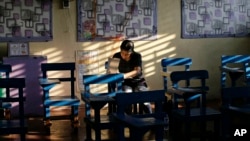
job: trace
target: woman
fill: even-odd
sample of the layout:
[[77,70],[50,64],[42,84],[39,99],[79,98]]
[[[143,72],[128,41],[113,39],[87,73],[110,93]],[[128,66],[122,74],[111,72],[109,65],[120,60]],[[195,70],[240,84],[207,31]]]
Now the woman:
[[[134,51],[134,44],[132,41],[128,40],[124,40],[120,46],[120,52],[115,53],[113,57],[113,58],[117,58],[120,59],[119,66],[119,72],[124,74],[123,90],[126,92],[140,91],[144,91],[148,90],[146,82],[142,72],[142,58],[140,53]],[[147,108],[148,109],[147,112],[151,112],[151,108],[150,103],[144,103],[144,104]]]

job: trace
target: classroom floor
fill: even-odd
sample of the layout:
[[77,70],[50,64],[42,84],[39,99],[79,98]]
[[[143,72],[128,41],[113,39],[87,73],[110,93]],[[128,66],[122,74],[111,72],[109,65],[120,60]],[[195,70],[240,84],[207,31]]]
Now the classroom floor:
[[[53,120],[52,123],[50,134],[47,133],[43,125],[43,121],[41,117],[37,117],[29,118],[28,123],[28,132],[26,136],[27,140],[28,141],[84,141],[85,137],[85,125],[83,120],[84,112],[84,108],[80,108],[80,112],[79,116],[80,122],[80,127],[78,128],[78,132],[73,132],[75,131],[71,128],[71,124],[69,120]],[[19,141],[19,135],[3,135],[5,136],[0,136],[0,141]],[[68,110],[53,110],[52,115],[56,116],[65,114],[66,113],[70,111]],[[145,141],[152,141],[154,140],[154,136],[151,132],[147,132],[145,136]],[[102,139],[109,139],[110,135],[110,131],[105,130],[103,131],[102,132]],[[170,138],[167,130],[165,133],[165,137],[164,141],[171,141],[171,136]],[[220,102],[216,101],[211,104],[209,104],[213,107],[218,108],[219,103]],[[106,110],[105,108],[101,111],[105,114]]]

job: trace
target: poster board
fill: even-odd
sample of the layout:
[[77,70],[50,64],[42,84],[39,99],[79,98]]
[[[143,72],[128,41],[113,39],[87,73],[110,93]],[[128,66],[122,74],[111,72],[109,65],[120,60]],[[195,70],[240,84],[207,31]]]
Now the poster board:
[[182,28],[181,30],[182,34],[182,38],[205,38],[228,37],[250,37],[250,5],[249,1],[241,0],[181,0],[181,7],[182,13],[181,11]]
[[33,41],[48,41],[52,40],[53,37],[52,32],[52,0],[0,0],[0,42],[28,41],[26,42]]
[[99,72],[99,65],[98,54],[99,54],[97,50],[77,50],[76,53],[76,57],[77,79],[77,86],[79,91],[83,91],[84,89],[83,84],[83,80],[82,76],[88,74],[98,74]]
[[28,56],[29,54],[29,43],[27,42],[8,42],[8,55],[9,57],[14,56]]
[[136,40],[157,40],[157,0],[111,0],[113,1],[107,0],[77,0],[77,3],[78,33],[77,32],[78,41],[115,40],[121,40],[125,39]]

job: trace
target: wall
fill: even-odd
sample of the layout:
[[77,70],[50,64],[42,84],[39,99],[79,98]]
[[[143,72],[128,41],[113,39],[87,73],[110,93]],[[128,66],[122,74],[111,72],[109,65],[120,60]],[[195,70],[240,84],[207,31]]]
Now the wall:
[[[220,94],[219,85],[220,87],[220,72],[219,68],[220,62],[220,56],[223,54],[248,54],[249,50],[249,46],[250,38],[221,38],[199,39],[181,39],[180,36],[181,29],[180,6],[180,0],[158,0],[158,40],[152,41],[135,41],[135,50],[142,53],[143,57],[143,67],[146,78],[151,89],[159,89],[163,88],[162,78],[160,74],[161,70],[160,62],[163,57],[191,57],[193,61],[192,69],[208,69],[210,76],[208,83],[210,89],[208,98],[219,98]],[[47,42],[38,42],[30,43],[30,50],[31,54],[44,55],[48,56],[48,62],[64,62],[75,61],[75,51],[84,49],[89,50],[99,50],[100,54],[99,73],[105,73],[103,64],[107,57],[111,56],[119,48],[120,42],[118,41],[102,42],[76,42],[76,0],[70,1],[70,9],[62,9],[60,0],[53,0],[53,41]],[[0,55],[7,55],[6,44],[1,42],[0,47]]]

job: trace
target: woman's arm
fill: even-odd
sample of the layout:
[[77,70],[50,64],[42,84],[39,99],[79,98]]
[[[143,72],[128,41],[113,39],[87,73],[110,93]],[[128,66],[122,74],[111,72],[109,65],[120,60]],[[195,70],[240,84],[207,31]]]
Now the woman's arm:
[[139,67],[134,67],[134,70],[130,71],[131,72],[124,73],[124,79],[132,78],[141,73],[141,67],[137,66]]

